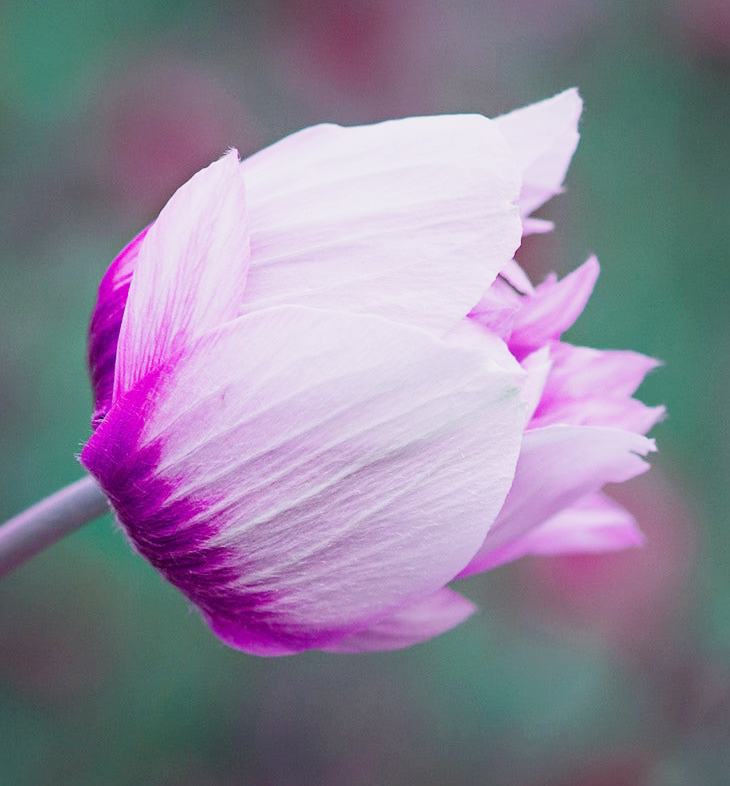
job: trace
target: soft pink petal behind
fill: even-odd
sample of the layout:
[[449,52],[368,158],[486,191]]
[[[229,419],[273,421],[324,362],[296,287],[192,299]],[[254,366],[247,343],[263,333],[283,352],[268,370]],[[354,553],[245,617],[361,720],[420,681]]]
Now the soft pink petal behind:
[[645,434],[665,413],[664,407],[649,407],[631,397],[647,373],[659,365],[658,361],[638,353],[627,351],[605,351],[558,342],[550,342],[550,354],[552,365],[539,406],[529,427],[533,428],[556,423],[565,423],[577,425],[602,425],[622,428]]
[[623,350],[602,350],[563,343],[556,343],[551,346],[550,354],[553,361],[553,371],[547,387],[552,395],[573,398],[580,398],[610,389],[612,395],[627,397],[633,395],[647,374],[660,365],[660,361],[635,352]]
[[490,567],[492,552],[522,537],[561,511],[571,506],[584,496],[597,492],[608,482],[622,482],[647,470],[649,466],[642,457],[654,450],[654,442],[645,437],[621,429],[586,426],[554,425],[525,432],[519,460],[510,492],[498,517],[471,563],[460,575],[467,576]]
[[195,175],[173,195],[142,241],[119,335],[114,392],[115,398],[131,389],[143,377],[169,360],[183,348],[207,331],[236,316],[242,300],[249,260],[248,224],[242,171],[235,150]]
[[559,281],[553,275],[538,286],[533,294],[521,299],[521,307],[515,316],[512,334],[508,343],[516,356],[520,358],[550,341],[556,339],[573,324],[584,308],[592,292],[600,270],[596,257],[590,257],[585,263]]
[[569,165],[579,140],[578,123],[582,110],[582,100],[574,87],[553,97],[514,111],[495,119],[500,131],[510,145],[523,173],[523,183],[520,199],[520,208],[523,216],[527,216],[560,191]]
[[528,276],[520,265],[516,260],[511,259],[500,272],[501,278],[508,282],[519,292],[523,294],[534,294],[534,288]]
[[118,337],[132,277],[138,258],[140,246],[147,230],[144,230],[123,249],[111,264],[100,283],[96,302],[89,325],[88,360],[94,398],[94,411],[91,422],[95,428],[111,406],[115,372]]
[[[525,416],[519,389],[523,375],[499,367],[504,348],[492,358],[484,349],[446,344],[426,332],[376,317],[292,307],[263,310],[244,316],[204,339],[144,396],[150,403],[130,463],[146,467],[147,476],[127,481],[116,463],[109,465],[110,445],[140,414],[121,400],[86,446],[81,460],[102,482],[113,475],[122,488],[109,494],[138,548],[202,609],[215,631],[228,643],[251,652],[276,654],[325,645],[398,610],[403,603],[438,590],[471,559],[501,507],[513,477]],[[160,559],[148,549],[150,530],[176,505],[182,505],[186,515],[172,525],[171,540]],[[226,555],[211,574],[205,567],[198,576],[190,567],[190,557],[175,543],[194,543],[196,561],[210,551]],[[169,489],[160,501],[147,485]],[[221,587],[214,578],[222,569],[225,579]]]
[[252,260],[243,308],[244,313],[272,305],[297,304],[379,315],[443,334],[465,316],[509,260],[520,242],[521,228],[516,202],[521,182],[514,158],[492,121],[477,115],[456,115],[395,120],[363,127],[316,126],[292,135],[244,161],[250,214]]
[[536,528],[492,551],[480,563],[480,570],[491,569],[529,554],[549,555],[563,553],[580,553],[610,551],[642,545],[645,540],[633,516],[626,510],[603,494],[598,493],[589,495],[553,516]]
[[606,426],[628,430],[640,434],[645,434],[665,416],[665,408],[661,406],[650,407],[633,398],[597,394],[583,399],[559,399],[541,407],[530,422],[530,428],[538,428],[559,423],[575,425],[585,425]]
[[476,606],[470,601],[447,587],[432,595],[407,606],[391,615],[378,621],[364,630],[347,636],[322,649],[333,652],[351,652],[384,651],[400,649],[428,640],[442,634],[460,624],[476,611]]
[[573,552],[593,552],[610,551],[643,545],[645,540],[634,517],[623,507],[602,493],[596,493],[583,498],[573,505],[550,518],[528,536],[531,553],[546,555]]

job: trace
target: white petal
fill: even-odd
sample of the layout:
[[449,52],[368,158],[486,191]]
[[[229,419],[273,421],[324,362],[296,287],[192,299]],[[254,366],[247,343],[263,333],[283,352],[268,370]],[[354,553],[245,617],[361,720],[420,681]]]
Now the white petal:
[[326,124],[298,132],[244,161],[251,220],[252,259],[243,313],[274,305],[296,304],[374,314],[442,334],[464,317],[509,260],[520,241],[521,230],[516,204],[520,183],[512,154],[492,122],[476,114],[401,119],[352,129]]
[[356,652],[383,651],[401,649],[430,639],[442,634],[460,624],[476,611],[476,606],[470,601],[448,588],[444,588],[433,595],[414,603],[379,621],[362,631],[347,636],[323,649],[333,652]]
[[129,390],[148,373],[162,365],[206,332],[237,315],[242,300],[249,260],[248,227],[243,180],[237,153],[231,150],[225,157],[199,172],[175,193],[144,237],[140,247],[119,335],[114,385],[114,400]]
[[[579,140],[578,123],[582,109],[582,102],[577,90],[573,88],[547,99],[498,117],[495,121],[516,155],[523,172],[523,185],[520,197],[520,207],[523,216],[527,216],[560,191],[569,165]],[[530,228],[534,231],[534,223]]]

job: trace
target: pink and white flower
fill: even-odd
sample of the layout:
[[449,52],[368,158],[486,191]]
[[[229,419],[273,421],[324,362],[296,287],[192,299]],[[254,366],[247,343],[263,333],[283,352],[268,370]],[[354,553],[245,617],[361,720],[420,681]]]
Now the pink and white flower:
[[179,188],[153,224],[121,252],[104,277],[91,323],[89,354],[95,397],[94,431],[80,460],[100,483],[135,548],[196,605],[212,629],[229,645],[259,655],[280,655],[313,648],[335,651],[394,649],[428,639],[457,625],[473,612],[474,606],[446,584],[527,553],[615,548],[638,543],[642,539],[631,516],[599,493],[602,486],[644,472],[653,443],[643,435],[661,414],[630,397],[654,361],[631,352],[603,352],[564,344],[559,337],[585,306],[597,274],[595,259],[565,278],[533,287],[512,257],[523,233],[547,228],[528,215],[559,191],[578,139],[579,96],[574,90],[492,121],[476,114],[412,118],[350,128],[323,124],[292,135],[242,162],[233,150]]

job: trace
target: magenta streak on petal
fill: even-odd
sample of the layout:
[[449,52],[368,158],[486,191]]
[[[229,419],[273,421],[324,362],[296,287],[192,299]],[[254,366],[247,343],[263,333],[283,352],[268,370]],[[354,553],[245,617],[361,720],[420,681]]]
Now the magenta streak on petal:
[[92,417],[92,426],[94,430],[105,416],[111,405],[118,338],[131,281],[141,243],[147,232],[146,228],[122,250],[108,269],[100,284],[96,303],[89,326],[88,363],[94,398],[94,411]]
[[[174,481],[161,476],[158,470],[161,450],[158,441],[140,447],[140,437],[168,370],[163,367],[148,375],[114,405],[82,451],[80,458],[82,464],[99,482],[135,549],[197,606],[215,632],[230,645],[260,655],[284,655],[330,643],[343,635],[343,630],[315,632],[289,629],[275,623],[266,609],[277,601],[277,592],[258,590],[252,585],[241,587],[239,578],[246,573],[247,565],[239,552],[225,547],[206,545],[219,530],[218,517],[201,515],[215,502],[188,497],[168,502],[176,488]],[[232,591],[231,584],[238,581],[238,586]]]

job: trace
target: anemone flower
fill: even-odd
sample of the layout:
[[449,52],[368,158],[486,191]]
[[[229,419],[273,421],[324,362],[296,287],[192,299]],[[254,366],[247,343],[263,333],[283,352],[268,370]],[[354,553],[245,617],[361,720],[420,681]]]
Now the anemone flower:
[[233,150],[179,188],[154,222],[121,252],[102,281],[90,329],[89,357],[95,397],[94,430],[80,458],[105,494],[134,548],[190,599],[219,638],[233,647],[260,655],[281,655],[308,649],[355,651],[397,649],[433,637],[460,623],[474,611],[474,605],[447,584],[530,552],[613,549],[642,542],[631,516],[600,493],[604,483],[623,481],[644,471],[653,443],[643,435],[662,413],[631,398],[653,361],[638,354],[573,347],[559,339],[583,309],[599,271],[594,258],[561,281],[552,277],[534,288],[513,257],[523,234],[550,228],[529,215],[559,190],[578,140],[579,96],[572,90],[492,121],[476,114],[409,118],[360,127],[316,126],[294,134],[242,162]]

